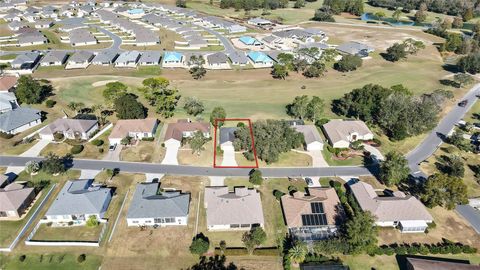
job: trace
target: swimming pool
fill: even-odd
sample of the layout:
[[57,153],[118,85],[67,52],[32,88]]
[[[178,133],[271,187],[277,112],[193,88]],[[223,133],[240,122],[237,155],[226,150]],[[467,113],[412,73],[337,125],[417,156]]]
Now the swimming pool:
[[134,15],[143,14],[144,12],[144,10],[139,8],[135,8],[137,9],[131,9],[127,11],[129,14]]

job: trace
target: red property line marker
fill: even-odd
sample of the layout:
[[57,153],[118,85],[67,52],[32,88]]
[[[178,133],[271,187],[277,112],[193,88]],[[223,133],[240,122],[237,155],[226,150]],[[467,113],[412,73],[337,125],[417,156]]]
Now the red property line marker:
[[[252,169],[257,168],[259,167],[258,162],[257,153],[256,151],[254,138],[253,127],[250,119],[246,118],[227,118],[225,119],[215,119],[214,132],[214,150],[213,167],[216,168],[248,168]],[[229,121],[243,121],[248,122],[248,124],[252,141],[252,148],[255,160],[255,166],[224,166],[218,165],[216,164],[217,148],[217,136],[218,122],[226,122]]]

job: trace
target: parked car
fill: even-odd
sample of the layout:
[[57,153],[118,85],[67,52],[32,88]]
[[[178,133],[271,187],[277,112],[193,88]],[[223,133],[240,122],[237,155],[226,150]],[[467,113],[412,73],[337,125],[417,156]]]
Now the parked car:
[[109,151],[114,151],[116,148],[117,144],[113,144],[109,146]]
[[468,103],[468,100],[462,100],[458,105],[461,107],[465,107]]
[[312,186],[313,184],[313,180],[310,178],[306,177],[305,180],[305,181],[308,186]]

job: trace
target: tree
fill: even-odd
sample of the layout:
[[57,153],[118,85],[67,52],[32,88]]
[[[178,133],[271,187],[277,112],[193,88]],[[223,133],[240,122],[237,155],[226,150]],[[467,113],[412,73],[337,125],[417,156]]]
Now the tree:
[[469,20],[473,19],[474,15],[473,10],[472,8],[467,8],[463,14],[462,17],[463,21],[466,22],[471,21]]
[[223,256],[214,255],[216,256],[206,258],[208,257],[202,256],[200,257],[200,261],[191,267],[187,268],[187,270],[235,270],[239,268],[235,265],[235,264],[231,262],[227,265],[226,264],[226,257],[222,255]]
[[120,82],[116,81],[117,82],[110,82],[106,84],[106,88],[104,89],[102,94],[105,100],[108,104],[113,104],[117,98],[127,93],[127,91],[128,87],[124,84]]
[[201,131],[196,131],[193,135],[193,136],[188,139],[189,143],[190,146],[192,150],[192,154],[198,153],[197,154],[199,155],[201,151],[205,150],[204,145],[208,140],[209,139],[205,137]]
[[146,108],[141,103],[137,101],[137,97],[133,94],[125,94],[115,100],[114,104],[114,108],[119,119],[144,119],[146,116]]
[[315,21],[332,22],[335,22],[333,15],[329,9],[323,7],[315,11],[314,15],[315,16],[311,19]]
[[216,122],[217,119],[225,119],[227,115],[225,109],[222,107],[215,107],[212,111],[210,115],[210,123],[214,126],[218,125],[218,127],[221,127],[223,125],[223,121],[218,121]]
[[382,11],[377,11],[379,12],[375,12],[374,15],[378,20],[382,20],[385,16],[386,18],[386,14]]
[[186,8],[187,8],[187,1],[185,0],[176,0],[176,2],[175,2],[177,7]]
[[28,161],[25,165],[25,170],[28,174],[33,175],[37,174],[40,170],[41,168],[41,164],[39,162],[35,161],[31,160],[33,161]]
[[305,6],[305,1],[303,0],[296,0],[295,5],[294,3],[294,8],[301,8]]
[[461,157],[456,155],[453,155],[449,156],[444,156],[440,157],[439,162],[439,169],[446,174],[450,176],[453,176],[463,178],[465,173],[465,169],[464,164]]
[[461,72],[467,72],[471,74],[476,74],[480,72],[480,53],[473,53],[466,56],[460,58],[457,64],[458,67]]
[[281,53],[277,56],[278,62],[278,63],[285,66],[287,70],[294,70],[293,61],[294,63],[295,58],[293,54],[287,53]]
[[323,114],[324,110],[324,100],[320,98],[317,96],[313,96],[309,103],[308,104],[306,110],[306,118],[311,121],[315,123],[316,121],[320,119]]
[[124,145],[127,146],[125,145],[130,145],[132,141],[133,138],[127,135],[126,137],[125,135],[125,137],[121,139],[120,144]]
[[188,63],[191,67],[189,71],[193,78],[197,80],[200,79],[205,76],[207,71],[206,70],[203,66],[205,63],[205,59],[200,55],[192,55],[190,58]]
[[291,104],[287,105],[287,113],[292,116],[296,118],[304,119],[307,114],[307,111],[309,103],[308,97],[307,95],[303,95],[301,96],[296,96]]
[[384,58],[389,61],[394,62],[398,61],[407,57],[407,54],[406,49],[404,44],[396,43],[391,46],[392,47],[387,48],[387,50],[385,54],[384,53]]
[[404,49],[406,53],[415,55],[416,53],[422,49],[425,49],[425,45],[422,41],[416,40],[412,38],[407,38],[409,39],[404,40],[403,45],[404,45]]
[[458,73],[454,75],[453,80],[457,83],[458,87],[462,87],[468,85],[469,85],[475,82],[474,78],[470,75],[465,73]]
[[173,116],[179,99],[180,99],[179,91],[175,88],[169,88],[170,83],[167,79],[160,77],[152,78],[145,79],[142,83],[144,87],[139,89],[139,90],[143,92],[146,99],[149,100],[149,104],[156,107],[156,112],[162,114],[165,118],[169,118]]
[[68,158],[72,158],[70,156],[66,156],[62,158],[50,152],[47,155],[43,161],[41,166],[44,171],[50,174],[54,175],[65,172],[66,170],[65,160]]
[[77,102],[71,101],[73,102],[70,102],[67,106],[69,109],[77,113],[82,110],[85,106],[85,104],[81,102]]
[[194,97],[187,97],[185,101],[184,107],[183,107],[187,114],[191,115],[196,116],[204,111],[204,106],[203,102]]
[[341,60],[337,62],[334,66],[335,69],[342,72],[346,72],[353,71],[360,67],[361,67],[363,61],[361,57],[354,55],[344,55]]
[[29,75],[23,75],[19,77],[16,89],[15,94],[19,103],[32,104],[39,104],[43,102],[50,93],[52,89],[50,85],[41,85],[38,81],[34,79]]
[[453,28],[457,28],[459,29],[463,28],[463,19],[460,17],[456,16],[456,18],[455,16],[452,22],[452,26]]
[[420,5],[420,9],[416,12],[414,18],[415,16],[415,22],[420,23],[424,22],[426,20],[427,16],[427,7],[425,3],[423,3]]
[[454,176],[450,176],[446,174],[438,174],[438,173],[429,177],[424,184],[422,189],[421,200],[429,207],[441,206],[445,207],[450,210],[455,208],[456,204],[464,204],[468,203],[467,186],[463,182],[461,178]]
[[189,248],[190,252],[193,254],[201,255],[207,252],[209,248],[209,240],[202,234],[198,234],[192,241],[192,243]]
[[393,151],[386,154],[385,160],[380,163],[380,180],[388,186],[390,186],[401,183],[407,179],[410,172],[410,170],[408,166],[408,162],[403,155],[397,152]]
[[288,256],[292,262],[296,265],[300,264],[301,263],[305,260],[306,255],[308,254],[308,250],[306,245],[305,242],[297,241],[296,241],[292,247],[288,250]]
[[252,169],[249,173],[249,182],[253,184],[254,185],[261,185],[263,181],[262,172],[260,170],[256,169]]
[[272,69],[271,73],[273,78],[280,79],[285,79],[289,74],[286,66],[281,64],[274,64],[272,68]]
[[369,211],[365,212],[357,212],[351,219],[346,222],[345,227],[345,234],[344,236],[350,252],[353,254],[358,254],[369,250],[376,246],[377,242],[377,236],[378,232],[375,226],[375,219],[371,213]]
[[223,256],[223,254],[224,254],[227,248],[227,244],[225,240],[221,240],[219,243],[219,246]]
[[321,76],[325,73],[326,69],[326,67],[324,63],[320,61],[314,61],[311,65],[306,68],[302,74],[306,77],[309,78],[316,78]]
[[393,12],[392,17],[397,23],[399,21],[401,16],[402,12],[400,8],[398,8]]
[[265,242],[266,240],[266,234],[264,230],[260,227],[254,227],[249,231],[244,233],[242,237],[242,241],[250,254],[252,254],[254,249]]

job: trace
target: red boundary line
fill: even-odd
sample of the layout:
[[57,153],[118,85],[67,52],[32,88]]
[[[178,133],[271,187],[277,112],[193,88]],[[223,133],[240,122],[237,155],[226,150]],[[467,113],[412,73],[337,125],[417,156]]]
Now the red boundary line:
[[[213,167],[216,168],[249,168],[253,169],[259,167],[258,163],[257,154],[255,146],[254,136],[252,124],[250,119],[246,118],[228,118],[224,119],[215,119],[214,132],[214,152]],[[217,122],[220,122],[219,121],[223,122],[232,121],[244,121],[248,122],[249,127],[250,131],[250,135],[252,140],[252,148],[255,160],[255,166],[220,166],[216,164],[217,146],[217,131],[218,127]]]

